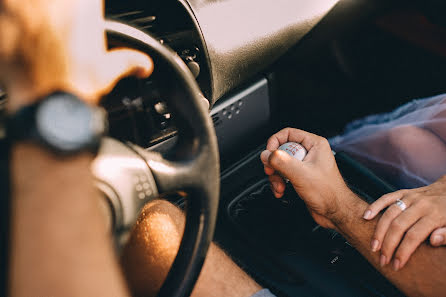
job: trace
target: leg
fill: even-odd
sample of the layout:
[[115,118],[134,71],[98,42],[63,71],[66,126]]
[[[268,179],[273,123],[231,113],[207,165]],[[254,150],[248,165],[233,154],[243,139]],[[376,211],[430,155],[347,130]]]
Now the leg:
[[[441,139],[445,142],[446,142],[446,110],[439,112],[436,116],[426,123],[425,128],[431,131]],[[442,103],[442,106],[439,106],[440,109],[444,109],[444,107],[446,103]]]
[[[165,201],[159,200],[146,205],[132,233],[129,243],[124,250],[122,261],[123,268],[130,287],[135,296],[150,295],[155,296],[164,280],[177,253],[184,228],[184,215],[177,207]],[[219,248],[215,244],[211,244],[203,269],[192,294],[193,297],[210,296],[245,297],[251,296],[263,289],[243,271]]]
[[[446,146],[442,140],[436,135],[430,131],[422,128],[407,125],[409,126],[401,126],[378,132],[373,137],[356,143],[345,149],[347,151],[378,174],[403,187],[414,186],[423,186],[436,180],[441,176],[446,173]],[[425,181],[420,184],[420,180]]]
[[388,137],[390,148],[397,154],[399,154],[399,158],[408,171],[412,172],[430,181],[434,181],[441,177],[445,173],[446,157],[446,147],[443,141],[433,133],[425,129],[412,126],[405,126],[390,130]]

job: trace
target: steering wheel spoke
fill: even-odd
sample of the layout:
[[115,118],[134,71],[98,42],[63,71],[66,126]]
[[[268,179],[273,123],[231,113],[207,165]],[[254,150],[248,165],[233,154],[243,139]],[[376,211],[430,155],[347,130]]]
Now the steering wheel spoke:
[[160,193],[167,193],[191,190],[202,188],[213,184],[210,182],[202,180],[208,178],[208,176],[203,174],[208,168],[206,152],[201,152],[197,155],[183,160],[168,160],[159,152],[144,150],[137,146],[132,146],[135,151],[136,151],[146,160],[155,180]]
[[158,197],[159,193],[153,176],[144,159],[128,146],[116,140],[109,138],[104,138],[101,144],[101,148],[99,153],[92,165],[92,171],[95,177],[98,187],[107,197],[111,205],[112,211],[114,230],[120,232],[128,230],[133,226],[139,214],[140,210],[145,204]]

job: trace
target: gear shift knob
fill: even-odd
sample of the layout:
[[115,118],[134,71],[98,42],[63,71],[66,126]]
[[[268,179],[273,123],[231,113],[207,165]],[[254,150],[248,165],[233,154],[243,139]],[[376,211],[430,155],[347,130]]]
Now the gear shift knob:
[[301,144],[294,142],[289,142],[282,145],[277,149],[282,150],[289,154],[291,156],[301,161],[303,161],[306,155],[307,155],[307,151]]

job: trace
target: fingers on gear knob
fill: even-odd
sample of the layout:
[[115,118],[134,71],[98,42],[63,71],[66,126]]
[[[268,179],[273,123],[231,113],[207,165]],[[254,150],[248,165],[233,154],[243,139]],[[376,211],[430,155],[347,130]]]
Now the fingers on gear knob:
[[287,153],[291,156],[301,161],[303,161],[306,155],[307,155],[307,151],[301,144],[294,142],[287,142],[279,147],[278,149],[281,150],[285,151]]

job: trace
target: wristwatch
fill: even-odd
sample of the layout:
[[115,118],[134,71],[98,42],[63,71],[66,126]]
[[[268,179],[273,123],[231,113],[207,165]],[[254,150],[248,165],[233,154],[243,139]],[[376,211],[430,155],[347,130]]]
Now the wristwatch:
[[11,143],[19,141],[29,141],[37,143],[57,154],[62,155],[73,155],[78,153],[87,151],[97,153],[101,139],[108,127],[106,113],[102,108],[91,106],[81,100],[72,94],[64,92],[55,92],[37,101],[33,104],[24,107],[6,118],[6,133],[7,137]]

